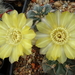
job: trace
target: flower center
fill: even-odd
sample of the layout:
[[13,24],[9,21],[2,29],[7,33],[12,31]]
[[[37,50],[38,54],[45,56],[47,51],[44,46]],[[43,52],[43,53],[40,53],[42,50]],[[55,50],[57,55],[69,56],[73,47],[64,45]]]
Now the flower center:
[[9,31],[7,35],[7,42],[11,44],[15,44],[14,45],[19,43],[21,41],[22,37],[22,35],[20,31],[15,29],[13,31],[12,29],[10,30]]
[[11,37],[12,37],[12,41],[16,43],[20,42],[21,38],[22,38],[21,33],[20,31],[13,31]]
[[64,28],[59,27],[55,29],[54,29],[51,34],[52,41],[57,44],[63,45],[63,44],[67,42],[68,38],[68,33],[66,29]]

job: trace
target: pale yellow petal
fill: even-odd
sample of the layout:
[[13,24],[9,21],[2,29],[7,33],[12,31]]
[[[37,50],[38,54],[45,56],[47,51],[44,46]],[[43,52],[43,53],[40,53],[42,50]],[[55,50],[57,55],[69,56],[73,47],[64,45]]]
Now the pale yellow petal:
[[31,48],[32,47],[31,40],[27,39],[23,39],[21,43],[24,48],[27,49]]
[[75,39],[70,39],[69,41],[68,39],[68,43],[74,50],[75,48]]
[[17,16],[15,13],[10,15],[6,13],[4,13],[3,17],[2,15],[2,20],[9,28],[12,27],[16,27],[17,28],[18,27],[18,23]]
[[0,37],[5,36],[6,36],[6,33],[8,31],[1,28],[0,29]]
[[23,39],[21,45],[22,43],[23,49],[24,47],[23,53],[24,51],[24,54],[28,55],[32,53],[31,50],[32,47],[31,40],[27,39],[29,40],[25,39]]
[[29,55],[32,54],[32,48],[26,49],[25,46],[23,51],[25,55]]
[[74,15],[74,14],[67,11],[66,12],[62,12],[60,19],[60,25],[66,27],[68,26],[72,19]]
[[16,10],[12,10],[14,11],[11,11],[9,20],[11,25],[11,27],[18,27],[18,12]]
[[1,46],[6,43],[6,39],[2,37],[0,37],[0,46]]
[[47,14],[46,19],[49,24],[52,28],[56,28],[57,26],[57,19],[55,13],[48,13],[48,16]]
[[67,59],[67,58],[64,52],[63,45],[60,50],[61,50],[60,56],[57,60],[60,62],[58,63],[64,63]]
[[12,27],[18,28],[18,15],[14,13],[14,14],[9,15],[9,20],[11,28]]
[[0,48],[0,57],[3,59],[9,57],[11,55],[12,49],[13,46],[11,45],[6,44],[4,45]]
[[10,12],[10,15],[14,14],[18,15],[18,12],[15,10],[14,10]]
[[[75,38],[75,30],[74,30],[70,32],[69,35],[70,38]],[[74,28],[74,27],[73,26],[73,28]]]
[[11,63],[15,63],[14,62],[19,60],[19,57],[23,55],[23,54],[22,50],[23,52],[23,47],[20,45],[16,46],[14,46],[11,54],[9,58],[9,60]]
[[25,26],[22,30],[21,34],[22,32],[22,35],[27,34],[30,28],[29,26]]
[[50,35],[38,32],[36,32],[36,39],[42,38],[45,37],[49,37]]
[[24,35],[25,40],[26,39],[28,39],[32,40],[35,36],[36,35],[34,31],[31,29],[30,29],[27,34]]
[[51,28],[55,28],[56,26],[60,26],[60,20],[61,12],[59,11],[54,12],[56,13],[50,13],[44,18],[42,18],[42,22],[43,22]]
[[5,30],[9,29],[8,28],[8,27],[4,22],[0,21],[0,28],[4,29]]
[[60,45],[54,45],[53,50],[52,48],[51,57],[54,59],[52,60],[57,60],[60,56],[61,52],[60,48],[61,49]]
[[68,25],[67,29],[70,33],[75,30],[75,19],[73,19],[73,21],[72,19]]
[[40,31],[38,32],[45,33],[50,33],[51,32],[51,28],[50,30],[49,26],[42,22],[41,22],[36,25],[38,30]]
[[41,38],[36,41],[36,46],[42,48],[48,45],[51,41],[52,40],[48,37],[43,37],[45,38]]
[[47,21],[46,17],[42,18],[41,21],[47,25],[47,27],[48,25],[50,29],[51,28],[52,30],[52,26],[51,26],[49,22],[48,24],[48,19]]
[[6,13],[4,13],[2,17],[2,21],[10,28],[10,26],[9,15]]
[[26,22],[25,26],[27,26],[31,27],[33,23],[33,19],[27,19]]
[[18,55],[21,55],[19,56],[23,55],[23,46],[20,44],[16,46],[18,51]]
[[52,59],[51,55],[54,45],[52,43],[52,45],[48,50],[46,54],[46,58],[49,60],[53,60],[53,57]]
[[55,13],[56,17],[56,23],[59,27],[60,25],[60,20],[61,12],[60,11],[56,11]]
[[40,54],[46,54],[48,50],[49,50],[52,45],[52,43],[49,44],[45,47],[40,49]]
[[74,59],[75,57],[75,50],[71,47],[69,46],[71,45],[65,44],[64,46],[64,50],[66,57],[70,59]]
[[23,27],[26,23],[26,18],[24,13],[20,13],[18,16],[18,20],[19,28],[23,28]]

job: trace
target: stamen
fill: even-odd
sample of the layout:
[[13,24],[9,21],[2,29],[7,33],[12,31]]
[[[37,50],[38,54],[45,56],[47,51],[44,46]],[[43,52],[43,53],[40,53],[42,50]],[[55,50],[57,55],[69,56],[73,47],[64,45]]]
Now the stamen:
[[54,43],[62,45],[67,42],[68,38],[68,33],[66,29],[64,28],[59,27],[55,29],[51,32],[51,36],[52,40]]
[[7,43],[16,45],[17,44],[21,41],[22,37],[22,35],[20,31],[16,29],[11,29],[10,31],[9,29],[6,37]]

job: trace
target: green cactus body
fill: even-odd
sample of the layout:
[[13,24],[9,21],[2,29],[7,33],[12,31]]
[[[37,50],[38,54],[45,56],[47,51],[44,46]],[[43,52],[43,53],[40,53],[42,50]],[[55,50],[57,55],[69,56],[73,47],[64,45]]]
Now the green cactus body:
[[62,64],[57,61],[55,61],[47,60],[46,57],[43,61],[42,65],[43,69],[44,72],[49,74],[50,75],[74,75],[75,67],[75,61],[73,60],[68,59],[65,63]]
[[43,6],[37,5],[35,5],[32,10],[29,10],[26,15],[28,16],[26,17],[33,19],[34,21],[34,23],[40,22],[41,21],[41,17],[42,18],[49,13],[52,9],[50,5],[48,4],[47,4]]

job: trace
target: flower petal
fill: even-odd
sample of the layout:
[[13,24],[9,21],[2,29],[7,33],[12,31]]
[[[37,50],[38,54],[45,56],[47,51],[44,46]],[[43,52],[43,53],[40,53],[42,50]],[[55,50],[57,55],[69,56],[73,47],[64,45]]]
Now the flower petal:
[[19,56],[23,55],[23,46],[20,44],[16,46],[18,51],[18,55],[21,55]]
[[6,33],[7,31],[1,28],[0,29],[0,37],[5,36],[6,36]]
[[38,32],[36,32],[36,39],[42,38],[45,37],[49,37],[49,35],[47,34],[42,33]]
[[26,22],[25,26],[27,26],[31,27],[33,23],[33,19],[27,19]]
[[15,10],[14,10],[10,12],[10,15],[14,14],[18,15],[18,12]]
[[14,14],[9,15],[9,18],[10,26],[13,27],[17,28],[18,26],[18,15],[14,13]]
[[49,14],[45,17],[47,20],[47,21],[52,28],[56,28],[57,26],[57,19],[55,14],[53,13],[47,13]]
[[45,17],[40,20],[48,26],[48,27],[52,29],[52,27],[48,22],[48,21]]
[[74,15],[74,14],[67,11],[66,12],[62,12],[60,20],[60,25],[66,27],[68,26],[72,19]]
[[26,39],[28,39],[32,40],[35,36],[36,35],[34,31],[31,29],[30,29],[27,34],[24,35],[25,40]]
[[45,33],[50,33],[51,32],[51,28],[50,30],[49,25],[48,27],[45,23],[41,22],[36,25],[38,30],[40,31],[38,32]]
[[[74,30],[69,33],[70,38],[75,38],[75,30]],[[73,26],[73,28],[74,28],[74,27]]]
[[56,25],[57,24],[59,27],[60,25],[60,20],[61,12],[60,11],[56,11],[55,13],[57,21]]
[[36,46],[42,48],[48,45],[51,41],[52,40],[48,37],[43,37],[45,38],[41,38],[36,41]]
[[0,28],[4,29],[5,30],[9,29],[8,28],[8,27],[4,22],[0,21]]
[[26,49],[30,49],[32,47],[31,40],[27,39],[23,39],[22,42],[22,46]]
[[48,48],[49,50],[52,45],[52,43],[49,44],[45,47],[40,49],[40,54],[46,54],[48,50]]
[[23,50],[24,54],[29,55],[33,52],[31,52],[32,48],[31,50],[32,45],[30,40],[24,39],[22,41],[22,45],[24,49]]
[[30,28],[29,26],[25,26],[22,30],[21,34],[22,32],[22,35],[27,34]]
[[60,52],[61,50],[60,58],[59,56],[58,60],[60,63],[64,63],[67,59],[66,55],[65,55],[63,47],[61,47]]
[[60,56],[61,52],[60,49],[60,45],[53,44],[49,49],[46,54],[46,56],[48,59],[49,60],[57,60]]
[[4,44],[6,45],[3,45],[0,49],[0,56],[2,59],[6,58],[10,56],[12,51],[12,45]]
[[5,38],[1,37],[0,38],[0,46],[1,46],[6,43],[6,42]]
[[18,16],[18,20],[19,28],[23,28],[23,27],[26,23],[26,18],[24,13],[20,13]]
[[28,49],[24,48],[23,53],[24,51],[24,54],[28,55],[32,54],[32,50],[31,52],[32,48]]
[[19,60],[19,57],[23,55],[23,51],[22,53],[23,49],[23,47],[19,44],[18,46],[14,46],[11,54],[9,58],[9,61],[12,63]]
[[66,55],[69,59],[74,59],[75,57],[75,50],[72,48],[67,44],[65,45],[64,46],[64,51]]
[[57,26],[60,26],[60,20],[61,12],[60,11],[56,11],[55,14],[50,13],[45,17],[47,18],[42,18],[42,22],[43,22],[51,28],[55,27],[54,28]]
[[74,39],[70,39],[68,42],[69,45],[74,49],[75,49],[75,39],[73,40]]
[[10,15],[6,13],[4,13],[4,15],[2,17],[3,23],[4,21],[5,25],[6,23],[9,28],[12,27],[16,27],[17,29],[18,25],[18,19],[16,14],[15,13]]
[[54,45],[53,50],[52,48],[51,57],[54,59],[52,60],[57,60],[60,56],[61,52],[60,47],[61,49],[60,45]]
[[75,30],[75,19],[71,20],[67,28],[70,33],[72,31]]
[[52,45],[48,50],[46,54],[46,58],[49,60],[53,60],[53,57],[52,59],[51,55],[54,45],[52,43]]
[[9,15],[6,13],[4,13],[2,17],[2,21],[10,28],[10,26]]

